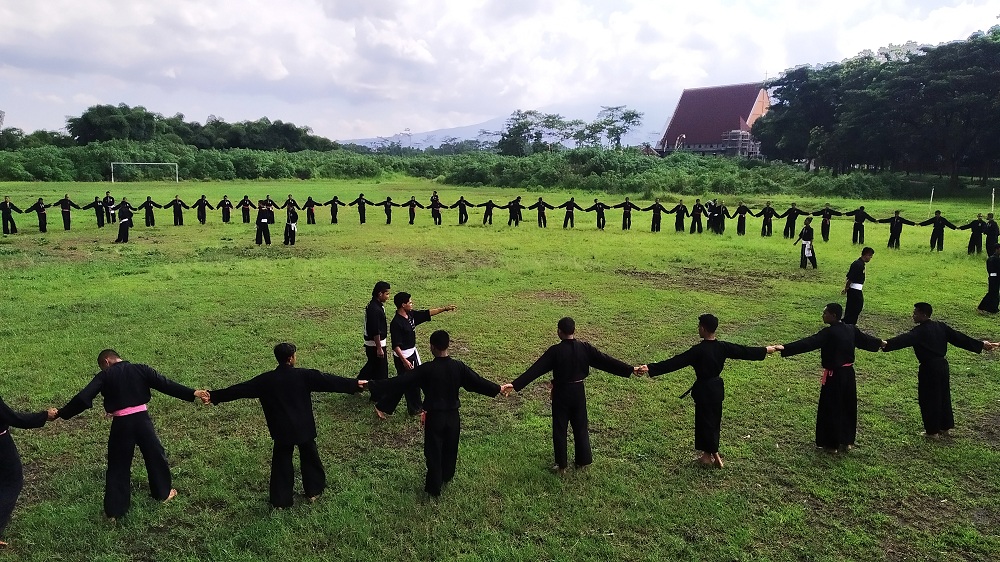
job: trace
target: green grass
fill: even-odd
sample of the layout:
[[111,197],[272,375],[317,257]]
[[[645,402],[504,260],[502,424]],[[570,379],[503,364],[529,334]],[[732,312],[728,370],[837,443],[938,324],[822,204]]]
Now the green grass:
[[[858,354],[860,448],[843,458],[817,453],[812,445],[819,370],[818,354],[728,364],[722,446],[727,468],[708,472],[692,465],[693,403],[676,397],[694,380],[690,369],[651,381],[594,374],[587,382],[595,465],[559,478],[553,474],[548,399],[541,382],[506,400],[463,395],[463,430],[458,475],[437,503],[423,499],[422,434],[416,422],[401,415],[380,423],[362,396],[317,395],[315,409],[329,486],[321,501],[274,513],[266,503],[270,442],[258,404],[246,401],[206,408],[155,395],[150,411],[169,456],[179,498],[165,506],[148,499],[141,461],[133,466],[133,510],[115,526],[101,514],[108,425],[98,409],[35,431],[14,430],[27,480],[0,560],[909,560],[994,560],[1000,553],[998,369],[995,357],[950,353],[957,427],[949,442],[923,442],[917,403],[913,353]],[[411,227],[397,208],[391,227],[375,209],[362,227],[353,208],[343,208],[339,225],[331,225],[325,208],[314,227],[301,215],[298,246],[282,247],[280,210],[271,249],[254,247],[252,225],[222,224],[217,210],[203,227],[188,210],[185,228],[170,227],[170,214],[159,210],[156,228],[135,227],[129,245],[112,245],[115,227],[96,230],[91,212],[74,211],[74,230],[64,233],[55,212],[47,235],[38,234],[33,216],[18,215],[21,235],[0,239],[0,335],[6,347],[0,362],[0,395],[17,410],[61,406],[93,376],[97,351],[108,346],[189,386],[219,388],[272,368],[274,343],[296,342],[301,365],[353,377],[363,363],[359,329],[372,284],[381,278],[413,294],[416,306],[458,305],[417,331],[422,351],[433,328],[450,330],[455,354],[492,381],[511,381],[555,340],[555,322],[563,315],[575,316],[580,337],[633,364],[661,360],[697,342],[696,315],[710,311],[721,317],[720,337],[743,344],[781,343],[816,332],[825,303],[839,301],[847,268],[860,252],[850,244],[850,221],[835,219],[831,243],[818,242],[819,270],[798,269],[799,249],[780,237],[759,238],[759,219],[749,219],[749,236],[737,238],[733,220],[724,236],[675,234],[668,215],[659,234],[648,232],[648,213],[636,213],[632,232],[620,232],[620,212],[608,212],[608,231],[595,230],[593,214],[578,213],[575,231],[563,231],[561,212],[549,211],[549,229],[535,228],[533,212],[518,229],[506,227],[506,211],[498,211],[493,227],[481,227],[481,209],[473,210],[469,226],[456,226],[457,210],[445,211],[444,226],[434,227],[426,210]],[[886,225],[868,225],[868,244],[878,250],[869,268],[862,328],[883,338],[909,329],[913,301],[930,300],[938,318],[975,337],[997,339],[996,319],[974,314],[986,286],[983,259],[965,256],[966,233],[947,232],[944,253],[927,252],[928,228],[905,228],[900,251],[885,251]],[[222,194],[327,199],[430,197],[432,182],[400,181],[157,184],[4,184],[17,204],[42,196],[51,202],[68,191],[81,205],[107,189],[138,203],[148,194],[162,203],[176,192],[190,202],[204,192],[215,204]],[[517,194],[511,190],[441,188],[441,200],[508,201]],[[927,216],[926,202],[877,201],[865,205],[878,218],[900,207],[911,220]],[[966,201],[942,201],[934,205],[958,225],[987,209]],[[549,193],[545,199],[557,205],[573,194],[582,204],[602,194]],[[853,210],[859,201],[833,200],[835,207]],[[810,211],[826,201],[798,198]],[[774,198],[781,210],[792,198]]]

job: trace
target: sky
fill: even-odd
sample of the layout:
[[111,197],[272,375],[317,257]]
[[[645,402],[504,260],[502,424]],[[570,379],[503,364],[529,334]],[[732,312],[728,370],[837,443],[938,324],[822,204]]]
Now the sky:
[[762,81],[795,66],[841,61],[862,51],[910,41],[933,45],[960,39],[999,24],[1000,6],[996,0],[842,0],[834,1],[803,0],[429,0],[0,0],[0,109],[6,112],[5,128],[58,130],[92,104],[125,104],[204,123],[210,114],[231,122],[267,118],[311,127],[316,134],[342,140],[471,125],[531,108],[591,120],[603,106],[626,105],[646,114],[640,131],[654,141],[661,135],[683,88]]

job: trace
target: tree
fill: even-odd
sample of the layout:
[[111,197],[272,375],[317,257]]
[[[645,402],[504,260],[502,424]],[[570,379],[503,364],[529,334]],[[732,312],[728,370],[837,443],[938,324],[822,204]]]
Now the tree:
[[600,123],[604,136],[607,138],[609,146],[617,150],[621,149],[621,139],[630,131],[640,126],[642,122],[643,113],[635,110],[629,109],[625,106],[602,106],[602,110],[598,113],[596,122]]

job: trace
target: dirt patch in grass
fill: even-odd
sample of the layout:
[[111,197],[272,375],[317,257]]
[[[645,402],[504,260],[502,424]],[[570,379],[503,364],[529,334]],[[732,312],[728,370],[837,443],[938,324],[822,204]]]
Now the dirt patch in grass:
[[575,305],[580,301],[580,297],[576,294],[567,291],[557,290],[542,290],[540,291],[531,291],[525,292],[520,295],[523,298],[553,303],[561,305]]
[[969,427],[977,439],[988,445],[991,445],[1000,442],[1000,411],[984,412],[981,417],[969,423]]
[[307,320],[315,320],[324,321],[330,318],[331,314],[328,309],[313,307],[308,307],[294,312],[295,317]]
[[801,273],[786,273],[782,275],[766,272],[722,272],[690,267],[679,267],[672,270],[659,272],[651,271],[622,269],[616,270],[616,274],[633,279],[656,288],[684,288],[698,290],[705,290],[715,293],[734,295],[744,295],[760,290],[765,287],[770,279],[780,278],[784,280],[809,280],[811,276]]

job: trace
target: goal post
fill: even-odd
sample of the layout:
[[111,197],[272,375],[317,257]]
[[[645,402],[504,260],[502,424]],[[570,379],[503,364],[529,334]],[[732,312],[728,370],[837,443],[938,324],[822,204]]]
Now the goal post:
[[127,165],[130,166],[171,166],[174,168],[175,176],[175,182],[179,184],[179,168],[178,163],[174,162],[111,162],[111,182],[115,184],[115,166],[123,167]]

